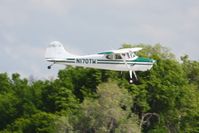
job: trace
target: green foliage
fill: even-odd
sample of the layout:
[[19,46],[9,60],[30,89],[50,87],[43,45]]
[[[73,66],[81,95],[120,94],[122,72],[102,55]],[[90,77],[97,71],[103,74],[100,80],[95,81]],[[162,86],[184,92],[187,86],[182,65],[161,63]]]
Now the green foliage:
[[22,132],[34,133],[38,132],[39,133],[52,133],[56,132],[54,126],[54,121],[56,120],[56,116],[52,114],[44,112],[39,112],[27,118],[26,117],[22,118],[18,118],[14,123],[8,126],[8,128],[3,132],[17,132],[24,133]]
[[0,92],[1,94],[5,94],[10,91],[11,87],[11,82],[7,74],[8,73],[4,73],[0,74]]
[[10,76],[6,73],[0,73],[0,132],[5,133],[15,132],[18,133],[33,133],[37,132],[48,133],[57,133],[67,132],[71,133],[75,132],[80,133],[102,132],[112,133],[141,132],[158,133],[160,132],[165,133],[169,132],[176,133],[180,132],[195,133],[199,133],[199,62],[190,60],[187,55],[181,57],[181,62],[177,61],[169,49],[158,44],[152,45],[139,44],[137,45],[125,44],[121,47],[143,47],[142,51],[138,52],[138,55],[155,59],[156,63],[150,71],[144,72],[137,72],[140,83],[131,85],[128,82],[129,75],[127,71],[122,73],[113,71],[100,70],[77,67],[78,68],[69,67],[59,71],[57,80],[38,80],[30,81],[21,78],[19,74],[15,73]]
[[183,69],[186,73],[186,75],[188,79],[189,83],[192,83],[198,86],[199,89],[199,62],[195,61],[193,61],[189,60],[189,59],[188,55],[184,55],[186,56],[181,57],[181,59],[183,62],[182,67],[183,65]]
[[14,121],[14,119],[16,119],[18,111],[17,110],[18,99],[10,93],[8,93],[5,95],[0,94],[0,124],[1,122],[0,126],[0,130],[1,129],[5,128],[6,125]]
[[138,55],[140,56],[154,58],[152,59],[158,60],[171,59],[175,59],[175,55],[172,53],[170,51],[167,47],[164,47],[159,44],[155,44],[154,46],[150,45],[142,44],[130,45],[132,44],[123,44],[122,47],[123,48],[139,47],[143,48],[143,50],[139,51]]
[[199,79],[198,74],[198,62],[194,61],[190,61],[186,56],[182,58],[183,64],[176,61],[172,53],[167,49],[158,44],[154,46],[147,45],[143,46],[142,44],[136,45],[125,44],[123,47],[143,47],[143,50],[138,53],[140,55],[154,58],[157,61],[152,70],[146,72],[138,73],[140,79],[141,85],[133,85],[128,87],[130,92],[135,96],[133,109],[137,115],[138,114],[140,118],[147,112],[154,112],[159,114],[160,121],[157,120],[157,118],[153,117],[144,126],[144,132],[198,132],[198,109],[199,111],[198,100],[199,102],[198,96],[199,94],[196,87],[198,84],[197,80]]
[[98,133],[107,132],[135,132],[135,133],[139,131],[138,123],[136,117],[132,113],[129,105],[132,105],[132,97],[128,94],[127,90],[123,88],[119,88],[115,83],[109,82],[108,83],[104,83],[99,85],[97,93],[99,96],[99,98],[95,100],[85,99],[81,106],[83,111],[78,122],[76,127],[79,131],[86,132],[100,132]]
[[[59,77],[61,81],[63,81],[67,78],[70,79],[73,86],[73,91],[77,98],[79,98],[80,101],[83,101],[85,97],[95,97],[97,87],[102,81],[102,74],[99,70],[93,69],[89,69],[79,68],[81,67],[76,68],[68,67],[68,68],[59,72]],[[65,83],[68,83],[66,80]],[[104,74],[103,76],[105,76]]]
[[36,132],[45,133],[54,132],[54,127],[53,129],[55,119],[57,118],[52,114],[44,112],[40,112],[38,113],[33,115],[31,119],[30,129],[29,132]]
[[67,84],[65,88],[65,86],[61,80],[56,80],[53,82],[48,84],[43,90],[41,96],[42,94],[42,101],[44,101],[45,105],[43,105],[44,112],[45,111],[50,112],[54,112],[63,110],[72,111],[78,108],[78,100],[75,96],[72,91],[72,88],[67,88]]

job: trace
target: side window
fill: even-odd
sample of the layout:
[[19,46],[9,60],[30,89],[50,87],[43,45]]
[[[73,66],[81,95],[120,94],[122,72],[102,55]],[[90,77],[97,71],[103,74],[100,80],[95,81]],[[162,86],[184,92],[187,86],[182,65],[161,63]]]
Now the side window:
[[109,59],[113,59],[113,55],[106,55],[106,58]]
[[122,59],[121,55],[119,54],[115,54],[115,59]]

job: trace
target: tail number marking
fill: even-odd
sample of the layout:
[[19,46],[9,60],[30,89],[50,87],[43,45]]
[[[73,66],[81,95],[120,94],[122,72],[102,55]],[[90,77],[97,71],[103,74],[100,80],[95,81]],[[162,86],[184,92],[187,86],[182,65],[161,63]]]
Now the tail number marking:
[[97,64],[97,60],[95,59],[76,59],[76,63],[87,64]]

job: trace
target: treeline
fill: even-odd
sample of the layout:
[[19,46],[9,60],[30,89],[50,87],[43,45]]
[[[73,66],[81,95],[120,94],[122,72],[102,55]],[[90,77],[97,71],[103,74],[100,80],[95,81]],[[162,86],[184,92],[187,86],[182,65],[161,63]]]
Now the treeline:
[[58,74],[58,78],[54,80],[31,80],[20,78],[20,74],[14,73],[9,77],[7,73],[0,73],[0,132],[5,133],[57,133],[137,133],[141,132],[154,133],[186,133],[199,133],[199,62],[189,60],[187,55],[181,57],[181,61],[177,61],[172,53],[166,48],[158,44],[153,46],[140,44],[136,45],[125,44],[121,47],[130,47],[139,46],[145,48],[137,54],[141,56],[153,58],[157,61],[153,68],[149,71],[145,72],[138,72],[139,83],[132,85],[128,83],[129,76],[127,72],[118,72],[92,69],[76,68],[68,67],[64,70],[60,70]]

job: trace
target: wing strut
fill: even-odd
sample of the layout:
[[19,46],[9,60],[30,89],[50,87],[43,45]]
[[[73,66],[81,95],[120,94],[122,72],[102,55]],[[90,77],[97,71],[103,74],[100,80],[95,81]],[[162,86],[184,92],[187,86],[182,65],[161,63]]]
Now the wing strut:
[[126,60],[125,56],[121,53],[120,54],[120,55],[122,58],[127,68],[130,70],[130,68],[127,63]]
[[133,82],[133,74],[135,78],[135,81],[138,81],[138,79],[135,71],[131,70],[131,69],[127,63],[125,56],[122,55],[124,54],[120,54],[120,55],[122,58],[126,66],[129,70],[130,80],[129,78],[129,83],[132,84]]
[[129,70],[130,79],[129,82],[130,83],[132,84],[133,82],[133,78],[132,77],[133,71],[131,70]]

